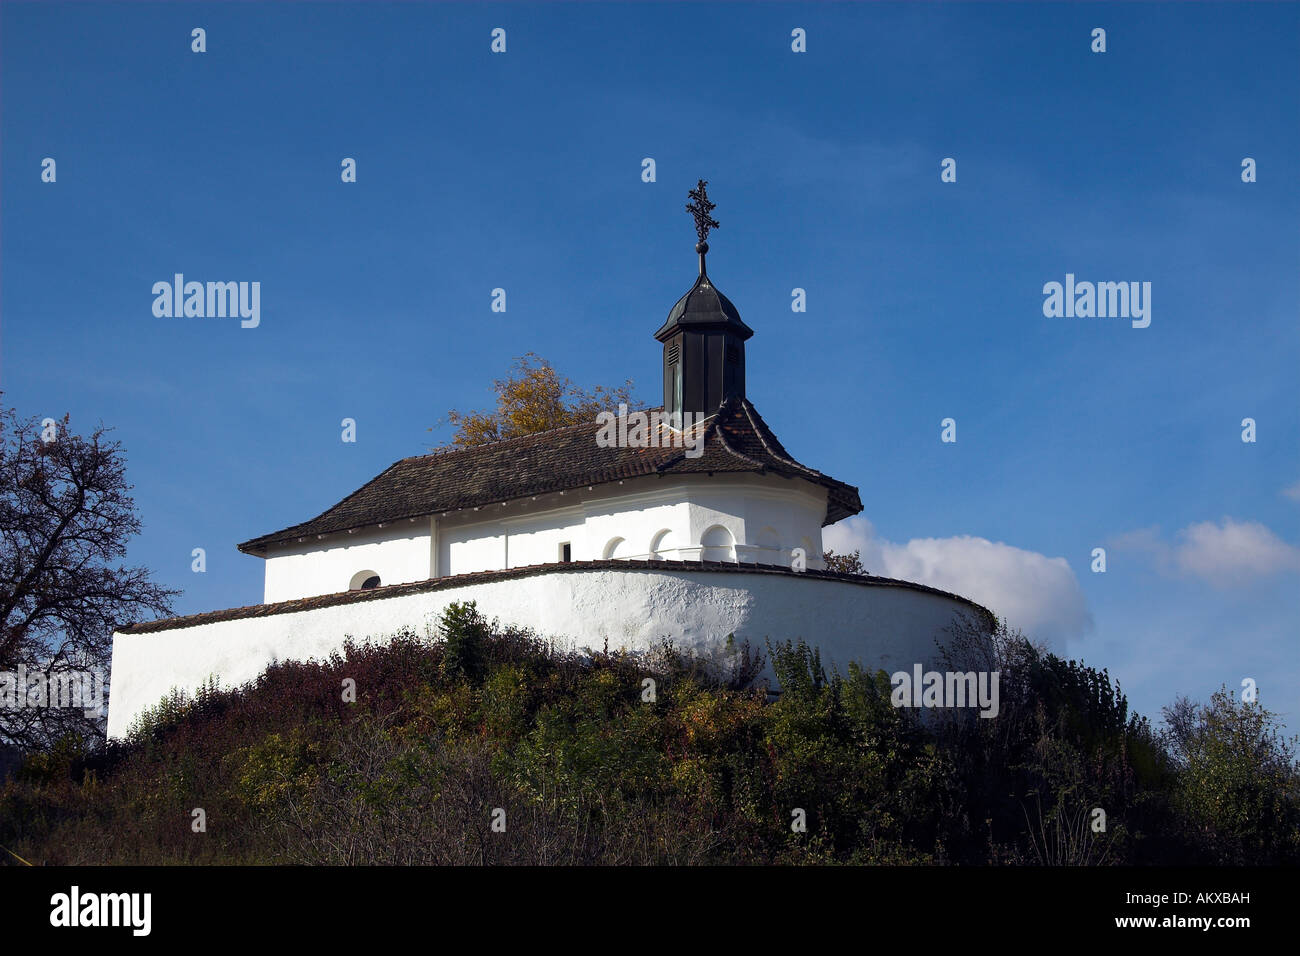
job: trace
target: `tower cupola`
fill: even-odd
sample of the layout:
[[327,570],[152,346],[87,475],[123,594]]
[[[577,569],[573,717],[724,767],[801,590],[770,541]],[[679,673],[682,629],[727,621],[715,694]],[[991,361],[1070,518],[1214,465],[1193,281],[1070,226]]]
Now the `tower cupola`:
[[742,320],[736,307],[713,283],[706,271],[707,234],[720,225],[709,215],[716,205],[707,199],[707,182],[701,179],[689,195],[692,201],[685,208],[694,216],[698,241],[695,248],[699,258],[699,274],[693,286],[673,307],[655,338],[663,344],[664,408],[669,414],[687,412],[711,415],[729,397],[745,397],[745,367],[744,344],[754,333]]

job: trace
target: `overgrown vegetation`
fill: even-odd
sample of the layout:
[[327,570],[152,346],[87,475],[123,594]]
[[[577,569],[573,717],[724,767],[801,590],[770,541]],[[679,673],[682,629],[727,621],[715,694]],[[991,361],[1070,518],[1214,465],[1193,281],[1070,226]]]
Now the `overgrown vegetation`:
[[[887,675],[850,667],[848,674],[827,673],[815,651],[802,641],[771,646],[767,653],[784,692],[774,700],[752,682],[764,663],[744,645],[711,662],[663,648],[651,655],[557,653],[533,635],[491,627],[470,604],[448,609],[435,640],[405,632],[385,646],[351,645],[324,663],[279,663],[246,688],[174,695],[137,722],[128,742],[87,753],[75,742],[31,757],[0,792],[0,844],[35,864],[307,863],[311,864],[926,863],[962,864],[1275,863],[1300,861],[1296,759],[1268,711],[1221,692],[1206,707],[1176,704],[1164,735],[1133,713],[1106,673],[1047,655],[1003,630],[991,647],[958,631],[947,651],[953,668],[1000,670],[1000,716],[983,720],[970,711],[913,711],[892,706]],[[1106,831],[1094,830],[1095,808],[1105,811]],[[791,829],[798,810],[806,816],[806,833]],[[203,810],[206,832],[195,832],[195,810]]]

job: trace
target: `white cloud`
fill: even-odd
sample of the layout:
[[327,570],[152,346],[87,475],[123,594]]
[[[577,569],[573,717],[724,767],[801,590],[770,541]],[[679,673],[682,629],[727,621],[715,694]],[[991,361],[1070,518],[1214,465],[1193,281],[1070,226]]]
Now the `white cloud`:
[[1180,570],[1210,580],[1220,577],[1233,580],[1266,576],[1284,571],[1300,569],[1300,550],[1284,542],[1265,526],[1257,522],[1237,522],[1225,517],[1219,526],[1209,521],[1194,524],[1180,532],[1175,549],[1175,560]]
[[1292,500],[1300,501],[1300,481],[1298,481],[1282,490],[1282,495]]
[[1063,651],[1066,640],[1076,640],[1092,629],[1093,621],[1081,588],[1067,561],[975,536],[913,539],[901,545],[878,537],[870,521],[860,515],[824,529],[824,546],[838,553],[860,550],[863,566],[872,574],[916,582],[949,591],[984,605],[1033,640],[1044,642],[1055,652]]
[[1300,570],[1300,549],[1285,542],[1263,524],[1224,517],[1219,523],[1208,521],[1193,524],[1179,531],[1172,543],[1163,540],[1156,529],[1149,528],[1120,535],[1112,541],[1112,548],[1145,553],[1150,556],[1159,570],[1174,575],[1196,577],[1218,587],[1226,587],[1277,574]]

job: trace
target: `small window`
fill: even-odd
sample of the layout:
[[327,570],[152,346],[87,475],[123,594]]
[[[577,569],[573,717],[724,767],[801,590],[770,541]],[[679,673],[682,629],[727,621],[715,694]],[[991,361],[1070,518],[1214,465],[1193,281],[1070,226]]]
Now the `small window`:
[[565,542],[560,544],[559,549],[559,558],[561,562],[571,562],[571,543]]
[[367,570],[356,573],[352,578],[349,585],[349,590],[365,590],[377,588],[381,585],[381,580],[378,574],[372,570]]

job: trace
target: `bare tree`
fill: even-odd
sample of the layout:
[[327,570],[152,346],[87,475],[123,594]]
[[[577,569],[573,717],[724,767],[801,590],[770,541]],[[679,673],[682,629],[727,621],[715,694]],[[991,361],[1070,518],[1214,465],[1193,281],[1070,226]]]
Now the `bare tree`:
[[[0,743],[28,750],[45,748],[69,732],[81,736],[102,734],[102,718],[51,694],[28,695],[33,678],[67,689],[69,676],[84,680],[94,671],[107,675],[114,627],[170,612],[170,600],[178,593],[151,582],[147,569],[122,565],[127,541],[140,531],[119,442],[105,441],[106,430],[101,424],[86,438],[69,433],[67,421],[19,419],[14,409],[0,409],[0,678],[6,685],[0,712]],[[28,678],[18,682],[20,667]]]

